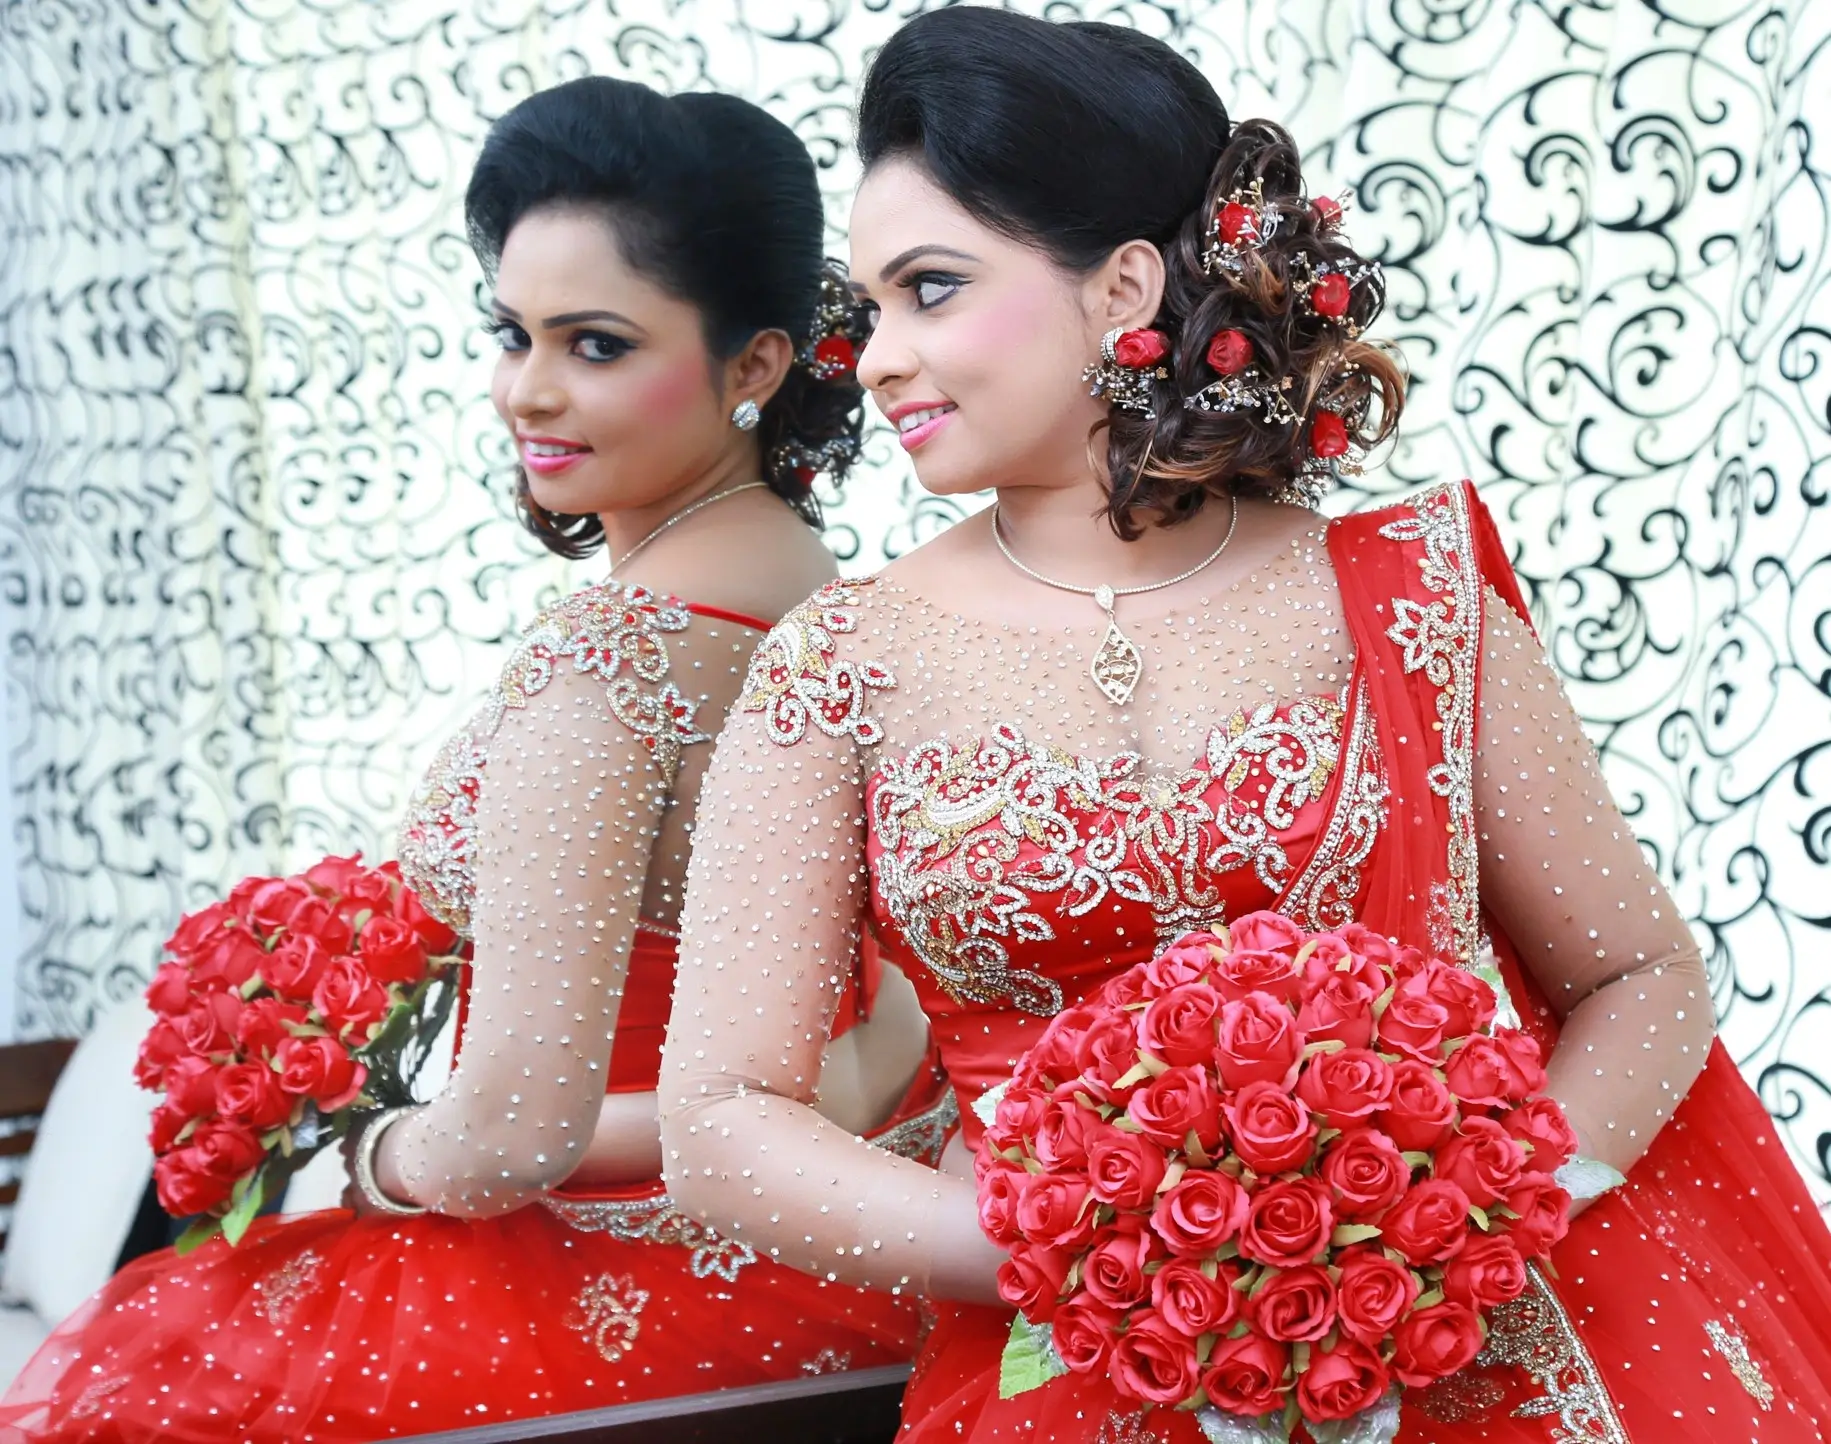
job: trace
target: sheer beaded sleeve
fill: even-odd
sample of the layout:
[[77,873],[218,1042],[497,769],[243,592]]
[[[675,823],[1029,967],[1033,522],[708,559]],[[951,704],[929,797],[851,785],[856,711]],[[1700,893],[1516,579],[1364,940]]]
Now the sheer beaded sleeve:
[[506,711],[491,740],[487,782],[477,799],[472,859],[474,964],[458,1065],[439,1096],[395,1125],[387,1142],[405,1195],[443,1213],[475,1217],[510,1211],[566,1177],[582,1160],[602,1104],[620,994],[653,844],[666,801],[667,783],[640,734],[618,717],[598,679],[568,668],[522,705]]
[[973,1185],[875,1149],[810,1108],[838,985],[848,969],[867,895],[864,806],[865,759],[882,734],[868,712],[872,694],[895,685],[889,671],[838,655],[853,615],[832,605],[849,591],[829,587],[783,622],[758,649],[745,693],[720,738],[704,787],[683,923],[680,967],[659,1089],[665,1177],[676,1201],[714,1227],[801,1271],[857,1285],[983,1300],[996,1299],[995,1272],[1003,1255],[979,1233]]
[[1548,1067],[1549,1091],[1561,1102],[1580,1136],[1583,1152],[1625,1172],[1642,1155],[1705,1065],[1715,1026],[1706,976],[1696,943],[1613,802],[1575,712],[1529,628],[1496,593],[1487,591],[1475,797],[1480,835],[1481,901],[1512,942],[1563,1023]]

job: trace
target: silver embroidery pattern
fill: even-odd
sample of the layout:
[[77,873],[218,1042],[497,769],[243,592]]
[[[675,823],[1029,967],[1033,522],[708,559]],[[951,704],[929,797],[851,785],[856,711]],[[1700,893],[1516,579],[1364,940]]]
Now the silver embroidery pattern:
[[1399,647],[1406,674],[1422,671],[1437,690],[1436,709],[1441,729],[1442,760],[1426,774],[1432,792],[1446,800],[1449,814],[1448,879],[1433,894],[1434,947],[1472,966],[1480,951],[1477,843],[1473,788],[1476,727],[1475,709],[1482,613],[1482,588],[1466,501],[1460,486],[1437,486],[1412,501],[1413,515],[1381,526],[1380,535],[1390,540],[1423,543],[1418,563],[1424,587],[1435,596],[1428,604],[1403,596],[1391,599],[1395,619],[1385,634]]
[[837,581],[827,584],[774,627],[755,651],[736,711],[765,713],[769,735],[779,745],[792,746],[805,735],[809,724],[833,739],[849,736],[860,746],[872,746],[883,740],[882,726],[866,713],[871,692],[895,688],[895,677],[877,662],[836,661],[837,637],[857,630],[855,610],[870,579],[857,582]]
[[306,1249],[291,1260],[273,1270],[254,1283],[253,1287],[257,1296],[254,1308],[268,1323],[277,1327],[289,1322],[300,1301],[318,1291],[320,1284],[318,1276],[324,1261],[314,1250]]
[[85,1387],[69,1411],[69,1419],[74,1420],[90,1418],[102,1411],[104,1400],[128,1386],[130,1382],[129,1376],[107,1376],[92,1382]]
[[[1013,724],[970,743],[932,742],[883,763],[871,797],[871,827],[885,849],[874,862],[875,882],[892,921],[943,989],[957,1001],[1011,1005],[1038,1016],[1051,1016],[1062,1007],[1062,991],[1051,979],[1012,965],[1011,944],[1051,941],[1055,930],[1036,905],[1038,898],[1060,893],[1065,916],[1083,917],[1113,896],[1150,907],[1158,944],[1226,920],[1221,875],[1247,867],[1276,895],[1293,873],[1279,833],[1293,825],[1297,811],[1322,797],[1342,758],[1345,708],[1341,699],[1322,698],[1239,712],[1210,731],[1204,768],[1152,769],[1133,751],[1096,761],[1032,742]],[[1323,908],[1347,922],[1363,862],[1384,820],[1384,783],[1367,728],[1353,741],[1354,785],[1341,794],[1323,835],[1331,856],[1312,856],[1300,895],[1311,914]],[[1234,794],[1253,781],[1261,786],[1263,803],[1256,809]]]
[[637,736],[652,757],[663,786],[673,787],[685,746],[711,740],[693,721],[700,701],[686,697],[667,677],[670,663],[665,635],[686,631],[693,621],[690,610],[639,586],[610,583],[581,589],[542,615],[526,631],[483,706],[460,731],[445,743],[410,801],[399,834],[397,854],[404,877],[430,913],[469,937],[475,887],[471,864],[475,841],[476,807],[491,743],[509,711],[523,708],[552,682],[561,658],[570,658],[576,672],[595,676],[605,684],[610,714]]
[[804,1375],[815,1376],[848,1371],[851,1363],[851,1354],[828,1347],[820,1349],[813,1359],[803,1361],[800,1366],[800,1372]]
[[938,1168],[949,1132],[960,1122],[956,1096],[950,1087],[929,1109],[867,1138],[873,1145],[893,1154]]
[[1557,1418],[1550,1444],[1633,1444],[1618,1416],[1597,1367],[1560,1300],[1536,1264],[1528,1265],[1529,1287],[1522,1296],[1489,1312],[1490,1334],[1475,1367],[1516,1367],[1526,1372],[1543,1394],[1513,1409],[1514,1418]]
[[691,1251],[690,1270],[696,1279],[715,1277],[734,1283],[740,1270],[757,1261],[757,1253],[747,1244],[726,1238],[680,1210],[665,1193],[645,1199],[598,1201],[546,1196],[540,1202],[563,1221],[580,1232],[603,1233],[624,1242],[683,1247]]
[[1725,1360],[1738,1381],[1764,1412],[1771,1412],[1775,1397],[1775,1391],[1752,1356],[1746,1339],[1733,1321],[1708,1320],[1703,1327],[1712,1345]]
[[1279,903],[1279,909],[1305,929],[1322,932],[1354,921],[1353,904],[1360,891],[1363,866],[1387,821],[1389,789],[1377,742],[1369,689],[1364,679],[1355,684],[1348,737],[1341,747],[1342,773],[1337,802],[1304,870]]

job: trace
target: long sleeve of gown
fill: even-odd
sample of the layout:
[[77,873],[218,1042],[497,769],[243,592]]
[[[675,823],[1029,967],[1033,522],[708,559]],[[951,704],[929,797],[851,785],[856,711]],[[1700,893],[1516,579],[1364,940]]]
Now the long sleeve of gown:
[[562,666],[542,689],[503,712],[475,816],[474,962],[458,1064],[440,1095],[396,1123],[385,1140],[394,1181],[407,1197],[446,1214],[480,1217],[511,1211],[566,1177],[583,1161],[604,1101],[606,1071],[649,861],[666,798],[666,785],[639,735],[613,713],[605,685],[589,673]]
[[1561,1020],[1561,1035],[1548,1063],[1549,1091],[1565,1107],[1586,1153],[1625,1172],[1640,1158],[1705,1065],[1715,1026],[1707,981],[1696,943],[1611,798],[1594,752],[1562,687],[1527,625],[1491,590],[1487,596],[1475,797],[1479,829],[1482,903],[1508,937]]
[[978,1228],[974,1185],[871,1147],[811,1108],[831,1012],[851,962],[867,891],[862,763],[856,736],[815,709],[792,746],[771,735],[777,717],[739,708],[726,725],[704,785],[683,921],[680,968],[659,1086],[665,1176],[675,1200],[709,1224],[798,1270],[856,1285],[984,1301],[996,1299],[995,1272],[1003,1257]]

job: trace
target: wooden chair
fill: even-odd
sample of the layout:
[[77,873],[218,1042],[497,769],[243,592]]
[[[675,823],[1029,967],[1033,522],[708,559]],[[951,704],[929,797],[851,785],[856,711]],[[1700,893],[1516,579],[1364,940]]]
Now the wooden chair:
[[530,1444],[539,1440],[560,1444],[724,1444],[740,1438],[746,1444],[892,1444],[899,1425],[901,1398],[911,1371],[907,1365],[896,1365],[514,1422],[415,1436],[407,1444]]
[[[0,1159],[24,1160],[36,1139],[38,1118],[43,1114],[56,1081],[76,1046],[75,1040],[57,1039],[0,1046],[0,1122],[14,1125],[13,1130],[0,1138]],[[10,1179],[0,1187],[0,1208],[10,1208],[19,1198],[20,1162],[9,1167]],[[7,1234],[4,1226],[0,1226],[0,1250],[5,1246]]]

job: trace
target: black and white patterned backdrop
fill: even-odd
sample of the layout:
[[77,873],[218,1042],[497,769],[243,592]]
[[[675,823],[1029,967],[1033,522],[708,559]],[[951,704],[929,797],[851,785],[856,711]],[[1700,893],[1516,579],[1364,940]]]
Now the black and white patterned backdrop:
[[[520,536],[509,507],[508,453],[488,406],[475,267],[457,225],[462,183],[486,125],[533,88],[588,71],[631,76],[667,89],[718,87],[762,101],[804,134],[824,170],[838,253],[851,183],[848,109],[867,54],[923,0],[15,0],[0,4],[0,601],[19,902],[19,1032],[80,1033],[98,1006],[139,986],[171,921],[239,876],[355,845],[380,853],[418,767],[494,671],[501,643],[570,578]],[[1389,336],[1403,344],[1416,380],[1405,440],[1344,507],[1461,474],[1475,476],[1515,545],[1541,622],[1631,817],[1707,948],[1726,1035],[1822,1197],[1831,1190],[1831,462],[1831,5],[1821,0],[1029,0],[1022,9],[1130,23],[1167,38],[1201,63],[1238,115],[1269,114],[1291,126],[1312,158],[1314,188],[1352,192],[1351,232],[1390,269]],[[956,513],[916,491],[899,454],[880,437],[829,538],[856,573],[932,534]]]

